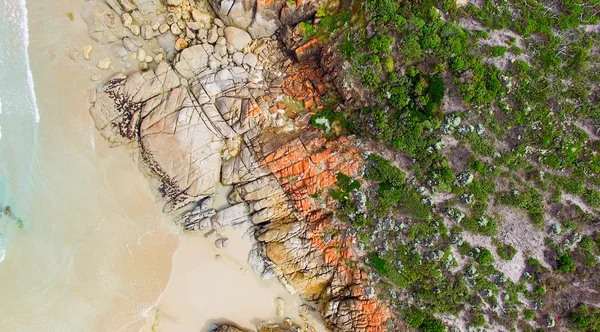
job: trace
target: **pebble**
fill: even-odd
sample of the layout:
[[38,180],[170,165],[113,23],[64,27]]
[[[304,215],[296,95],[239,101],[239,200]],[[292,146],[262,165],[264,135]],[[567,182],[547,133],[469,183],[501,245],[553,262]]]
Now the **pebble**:
[[140,35],[140,27],[138,25],[132,24],[129,28],[132,33],[137,36],[138,35]]
[[213,229],[204,234],[205,239],[206,238],[209,238],[216,233],[216,230]]
[[138,22],[142,22],[144,19],[140,11],[136,10],[131,13],[131,14],[134,20],[136,20]]
[[123,46],[124,46],[126,50],[131,51],[135,50],[136,47],[132,40],[128,37],[124,37],[126,38],[123,38]]
[[224,237],[217,239],[215,242],[216,247],[219,248],[225,248],[227,247],[229,243],[229,239],[225,237]]
[[224,26],[224,24],[222,20],[218,18],[215,18],[214,20],[214,24],[218,26],[219,27],[223,28]]
[[147,56],[144,58],[144,60],[146,63],[151,63],[153,61],[153,57],[149,55],[145,55]]
[[193,20],[198,23],[203,25],[207,25],[210,24],[211,18],[211,16],[209,14],[200,12],[198,9],[193,9],[191,13]]
[[161,53],[157,54],[154,58],[154,62],[158,64],[159,63],[163,61],[164,59],[164,55]]
[[195,33],[190,29],[186,27],[186,38],[191,39],[195,39],[196,37]]
[[151,26],[146,24],[141,26],[141,34],[143,38],[147,40],[153,38],[154,36],[154,32]]
[[123,13],[121,17],[123,25],[126,27],[130,27],[133,22],[133,19],[131,15],[128,13]]
[[277,297],[275,300],[276,304],[276,312],[277,316],[282,317],[284,314],[284,305],[285,305],[284,301],[281,297]]
[[83,55],[86,60],[89,60],[91,55],[92,47],[91,45],[87,45],[83,47]]
[[219,36],[217,31],[217,27],[215,26],[213,26],[208,33],[207,39],[209,43],[214,44],[217,40]]
[[160,24],[159,31],[162,35],[163,34],[170,30],[170,26],[167,24],[162,24],[161,26]]
[[112,64],[112,60],[108,57],[102,59],[98,62],[97,66],[99,69],[106,70],[110,68]]
[[144,62],[140,62],[138,66],[140,70],[144,71],[149,69],[147,68],[149,68],[148,63]]
[[219,54],[222,58],[223,57],[227,55],[227,49],[225,45],[217,44],[215,47],[215,52]]
[[151,24],[152,29],[156,31],[157,30],[158,30],[161,24],[159,24],[161,23],[157,21],[153,21]]
[[180,51],[188,47],[188,43],[185,39],[181,38],[180,38],[176,41],[175,45],[175,49],[178,51]]
[[147,55],[147,52],[142,48],[140,48],[137,53],[137,60],[141,62],[144,61]]
[[188,22],[187,23],[187,28],[192,29],[190,30],[196,31],[200,30],[200,26],[199,23],[195,22],[190,22],[192,21]]
[[243,64],[244,54],[240,52],[237,52],[233,54],[233,60],[236,65],[241,66]]
[[207,38],[208,31],[205,29],[199,29],[196,34],[197,35],[197,39],[205,41]]
[[258,61],[257,56],[251,53],[249,53],[245,55],[243,61],[244,64],[247,65],[252,68],[255,67]]
[[176,23],[173,23],[170,27],[170,29],[172,33],[173,34],[177,36],[178,35],[181,33],[181,29],[179,27]]

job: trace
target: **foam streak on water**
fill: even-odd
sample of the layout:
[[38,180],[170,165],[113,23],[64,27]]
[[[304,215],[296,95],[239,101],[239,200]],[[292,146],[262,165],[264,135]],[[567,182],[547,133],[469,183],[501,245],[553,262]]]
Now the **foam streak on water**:
[[[19,78],[25,78],[25,82],[27,89],[16,94],[11,94],[15,97],[19,98],[19,101],[28,104],[26,108],[16,107],[5,97],[6,104],[12,106],[8,110],[22,109],[31,113],[37,123],[40,119],[40,114],[36,98],[33,78],[28,51],[29,44],[28,14],[25,0],[0,0],[0,31],[0,36],[4,46],[0,50],[0,68],[3,73],[2,82],[10,82],[18,87],[18,81],[4,80],[8,78],[15,78],[15,74],[21,74],[23,70],[25,75],[18,75]],[[0,95],[9,92],[2,88]],[[13,38],[5,38],[8,34],[12,34]],[[25,91],[26,95],[22,95]]]

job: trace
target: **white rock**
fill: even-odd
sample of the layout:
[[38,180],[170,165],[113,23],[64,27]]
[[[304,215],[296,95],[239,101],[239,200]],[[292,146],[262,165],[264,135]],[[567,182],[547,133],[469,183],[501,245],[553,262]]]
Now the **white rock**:
[[237,52],[233,54],[233,60],[236,65],[241,66],[243,63],[244,58],[244,54],[240,52]]
[[153,61],[153,57],[149,55],[146,55],[146,57],[144,59],[145,62],[150,63]]
[[123,25],[126,27],[128,27],[133,23],[133,19],[131,15],[128,13],[123,13],[121,17]]
[[141,71],[145,71],[149,69],[148,63],[144,62],[140,62],[138,66],[138,67]]
[[181,6],[183,2],[182,0],[166,0],[166,4],[170,6]]
[[161,22],[155,21],[154,20],[151,24],[151,26],[154,31],[158,30],[161,24],[159,23]]
[[226,42],[230,44],[237,50],[241,50],[252,41],[252,39],[249,34],[245,31],[235,27],[226,27],[224,31]]
[[213,26],[208,33],[207,39],[209,43],[214,44],[217,40],[219,36],[217,31],[217,27],[215,26]]
[[195,33],[190,29],[186,27],[186,38],[191,39],[195,39],[196,37]]
[[220,62],[214,59],[210,59],[212,60],[209,60],[208,65],[210,69],[215,70],[219,67],[220,63]]
[[157,54],[154,58],[155,63],[159,64],[161,62],[164,60],[164,55],[162,53],[158,53],[160,54]]
[[216,43],[219,45],[226,45],[226,43],[227,43],[225,38],[224,37],[220,37],[218,38]]
[[205,29],[199,29],[196,34],[197,35],[197,39],[204,41],[208,38],[207,37],[208,31]]
[[251,53],[249,53],[245,55],[243,61],[244,64],[249,66],[250,67],[255,67],[258,61],[257,56]]
[[218,18],[216,18],[215,17],[214,22],[218,27],[224,27],[224,24],[222,20]]
[[137,25],[133,24],[129,26],[130,31],[135,35],[140,35],[140,27]]
[[200,12],[198,9],[193,9],[191,14],[194,21],[203,25],[211,24],[210,23],[211,19],[211,15],[209,14]]
[[141,34],[143,38],[147,40],[153,38],[154,36],[154,32],[151,26],[146,24],[141,26]]
[[228,43],[226,44],[227,50],[227,52],[230,54],[232,54],[236,52],[237,51],[234,46]]
[[226,46],[221,44],[217,44],[215,47],[215,52],[221,56],[222,57],[226,56],[227,54],[227,50]]
[[162,24],[161,26],[160,24],[159,31],[162,35],[163,34],[170,30],[170,26],[167,24]]
[[285,305],[284,301],[281,297],[277,297],[275,301],[276,303],[276,312],[277,316],[282,317],[284,314],[284,305]]
[[106,70],[110,68],[112,64],[111,58],[107,57],[102,59],[98,62],[97,66],[99,69]]
[[136,20],[138,22],[142,22],[144,19],[142,15],[139,10],[136,10],[131,13],[131,14],[134,20]]
[[170,28],[172,33],[177,36],[181,33],[181,29],[179,27],[176,23],[173,23]]
[[144,61],[145,61],[146,55],[147,57],[147,52],[142,48],[140,48],[137,53],[137,60],[141,62]]
[[83,47],[83,55],[86,60],[89,60],[91,55],[92,47],[91,45],[87,45]]
[[200,24],[196,22],[191,21],[186,23],[187,28],[192,29],[190,30],[196,31],[200,30]]

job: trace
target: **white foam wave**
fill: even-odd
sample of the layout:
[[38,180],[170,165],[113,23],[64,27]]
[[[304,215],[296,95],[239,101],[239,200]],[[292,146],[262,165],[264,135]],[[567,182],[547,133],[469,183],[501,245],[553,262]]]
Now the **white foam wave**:
[[23,38],[25,45],[25,56],[27,72],[27,82],[31,98],[32,98],[34,110],[34,114],[36,122],[40,122],[40,113],[38,108],[32,71],[31,70],[29,54],[29,38],[28,17],[28,13],[26,5],[26,0],[19,0],[19,5],[23,13],[23,17],[20,21],[20,27],[23,34]]
[[6,250],[3,245],[3,239],[1,234],[0,237],[0,262],[2,262],[4,260],[6,252]]

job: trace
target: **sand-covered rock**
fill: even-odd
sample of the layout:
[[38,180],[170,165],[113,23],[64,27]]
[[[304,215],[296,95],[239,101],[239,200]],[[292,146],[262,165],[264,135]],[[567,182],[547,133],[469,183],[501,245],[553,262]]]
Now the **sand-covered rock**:
[[116,12],[105,3],[98,0],[91,0],[85,2],[81,15],[88,27],[88,32],[91,38],[101,43],[110,43],[119,40],[127,35],[127,31],[121,21],[120,15]]

